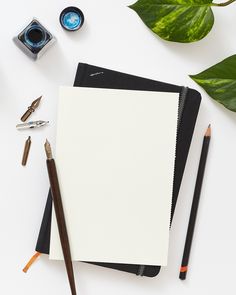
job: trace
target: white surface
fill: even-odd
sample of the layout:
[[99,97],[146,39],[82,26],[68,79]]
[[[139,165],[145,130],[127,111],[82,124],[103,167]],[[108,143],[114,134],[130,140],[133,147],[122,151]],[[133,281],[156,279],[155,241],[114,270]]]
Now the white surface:
[[[71,253],[73,261],[83,261],[136,264],[143,265],[167,265],[169,233],[173,185],[179,95],[175,93],[161,93],[151,92],[71,87],[61,87],[60,91],[57,126],[56,153],[56,162],[70,244]],[[63,260],[63,257],[55,215],[52,224],[50,248],[50,258],[56,260]]]
[[[133,2],[129,0],[92,0],[70,1],[60,0],[42,1],[24,0],[20,1],[1,1],[1,10],[0,107],[1,144],[0,149],[1,176],[0,195],[1,199],[0,230],[1,237],[0,250],[1,263],[0,274],[0,293],[26,295],[56,294],[61,295],[70,294],[63,262],[52,262],[43,256],[26,275],[21,270],[28,259],[33,253],[49,187],[43,145],[46,137],[55,144],[55,129],[58,85],[72,85],[78,61],[94,64],[142,76],[196,88],[202,93],[203,99],[188,160],[171,231],[168,267],[163,268],[159,276],[153,279],[137,277],[133,275],[81,263],[75,263],[78,294],[85,295],[118,295],[122,294],[137,295],[187,295],[235,293],[236,238],[235,227],[236,194],[235,190],[236,164],[235,154],[236,148],[236,114],[229,112],[209,98],[207,94],[190,79],[187,75],[197,73],[231,55],[236,53],[235,29],[236,25],[235,4],[224,8],[214,8],[215,20],[214,28],[204,40],[191,44],[179,44],[164,42],[154,35],[145,27],[136,14],[126,7]],[[213,133],[205,175],[188,276],[188,280],[184,282],[179,281],[178,276],[198,163],[202,141],[202,137],[209,122],[212,124]],[[58,41],[41,60],[35,63],[26,57],[12,42],[12,38],[34,15],[56,35]],[[42,94],[44,95],[41,106],[31,118],[51,120],[50,127],[32,132],[17,132],[15,127],[20,117],[32,100]],[[72,4],[78,5],[85,13],[86,21],[82,30],[72,34],[63,31],[58,22],[59,13],[65,7]],[[29,133],[33,140],[28,166],[24,169],[20,165],[24,143]]]

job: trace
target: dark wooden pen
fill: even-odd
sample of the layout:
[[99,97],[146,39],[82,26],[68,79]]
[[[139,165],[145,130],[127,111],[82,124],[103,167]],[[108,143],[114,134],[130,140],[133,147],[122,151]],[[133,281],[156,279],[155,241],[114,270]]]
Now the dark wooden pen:
[[50,144],[46,139],[45,148],[47,159],[47,166],[52,195],[55,211],[58,227],[61,244],[67,272],[70,286],[72,295],[76,295],[76,291],[74,275],[72,262],[68,236],[65,219],[63,207],[60,190],[55,161],[52,156],[52,152]]

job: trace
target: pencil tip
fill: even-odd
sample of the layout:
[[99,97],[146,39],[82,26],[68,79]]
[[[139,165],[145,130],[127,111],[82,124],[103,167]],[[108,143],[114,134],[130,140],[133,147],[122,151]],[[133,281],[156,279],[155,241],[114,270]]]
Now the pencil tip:
[[205,134],[206,137],[210,137],[211,135],[211,124],[209,124]]

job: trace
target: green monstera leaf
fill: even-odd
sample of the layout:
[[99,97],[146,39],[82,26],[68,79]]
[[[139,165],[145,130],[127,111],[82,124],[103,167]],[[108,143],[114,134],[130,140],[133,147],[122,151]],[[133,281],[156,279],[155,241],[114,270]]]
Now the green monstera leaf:
[[137,2],[129,7],[137,12],[137,13],[146,25],[155,33],[163,39],[170,41],[185,43],[194,42],[204,38],[210,31],[214,23],[214,16],[211,7],[216,4],[212,4],[212,0],[138,0]]
[[228,109],[232,111],[236,112],[236,54],[227,58],[221,62],[200,73],[196,75],[190,75],[191,78],[202,87],[203,87],[208,94],[214,99],[223,105]]

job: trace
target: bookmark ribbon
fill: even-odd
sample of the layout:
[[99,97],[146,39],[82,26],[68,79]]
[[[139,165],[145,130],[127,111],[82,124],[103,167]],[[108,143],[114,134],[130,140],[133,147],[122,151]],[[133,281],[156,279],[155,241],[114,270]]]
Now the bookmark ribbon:
[[41,254],[42,253],[36,252],[31,258],[24,268],[23,267],[23,272],[26,273],[27,273],[27,272],[32,265],[37,259]]

